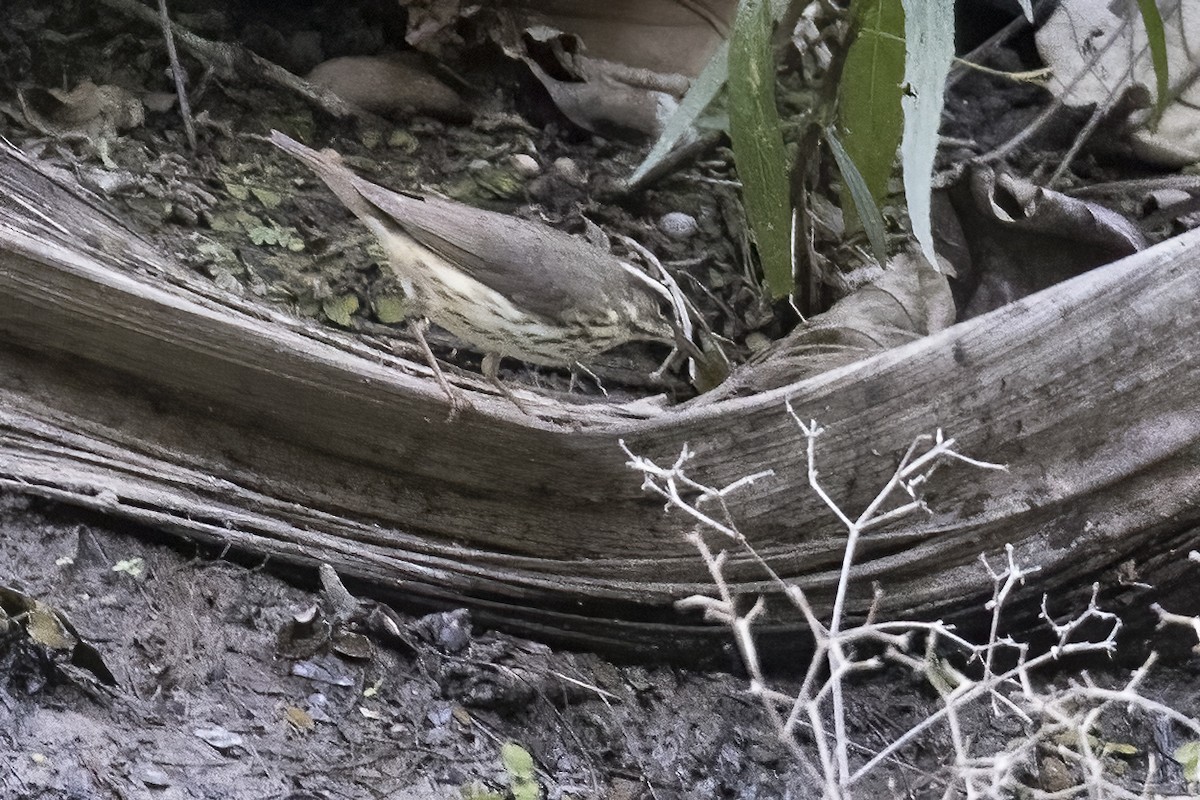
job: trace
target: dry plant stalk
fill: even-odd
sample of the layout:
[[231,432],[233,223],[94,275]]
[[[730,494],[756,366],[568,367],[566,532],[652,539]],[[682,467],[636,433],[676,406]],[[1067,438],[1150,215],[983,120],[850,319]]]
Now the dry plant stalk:
[[[759,698],[780,739],[828,798],[851,798],[862,778],[897,758],[903,748],[942,725],[953,743],[953,762],[943,783],[943,797],[1007,798],[1017,791],[1033,797],[1150,797],[1157,763],[1150,753],[1146,780],[1137,792],[1119,784],[1112,772],[1112,752],[1128,752],[1099,739],[1101,717],[1117,707],[1168,720],[1200,739],[1200,722],[1140,694],[1139,688],[1156,659],[1155,653],[1118,689],[1103,689],[1084,672],[1064,689],[1036,686],[1034,671],[1068,655],[1115,652],[1121,619],[1099,607],[1096,583],[1085,610],[1059,623],[1051,616],[1043,595],[1040,615],[1057,639],[1047,651],[1032,656],[1029,644],[998,633],[1005,602],[1040,566],[1021,566],[1011,544],[1005,547],[1006,565],[997,571],[982,553],[980,559],[993,584],[990,633],[985,644],[972,643],[943,621],[878,621],[875,616],[882,590],[875,586],[875,604],[861,623],[846,618],[845,604],[858,544],[865,534],[927,509],[920,490],[943,462],[956,461],[984,470],[1006,469],[962,454],[942,432],[916,437],[893,474],[864,511],[852,517],[823,489],[816,463],[816,442],[824,430],[814,421],[801,420],[788,403],[788,411],[806,437],[809,486],[847,530],[847,540],[830,621],[822,622],[800,586],[777,575],[738,529],[725,500],[730,494],[774,475],[773,469],[754,473],[721,488],[706,486],[685,474],[691,452],[686,445],[672,465],[663,467],[626,449],[630,467],[643,474],[643,488],[697,521],[688,537],[709,569],[717,596],[694,596],[678,601],[678,608],[703,610],[706,619],[729,626],[750,676],[749,693]],[[805,620],[813,651],[800,687],[791,694],[772,689],[764,673],[754,637],[754,626],[767,609],[762,596],[748,611],[738,612],[738,597],[724,576],[729,550],[714,551],[703,534],[718,534],[757,562]],[[903,665],[924,677],[941,697],[942,706],[876,753],[851,741],[847,728],[846,677],[880,668],[887,662]],[[973,754],[971,731],[963,729],[962,710],[986,698],[994,717],[1015,719],[1026,732],[1000,752]],[[1063,762],[1076,785],[1049,792],[1028,785],[1046,752]],[[1107,634],[1100,640],[1077,639],[1085,624],[1107,624]],[[1200,634],[1200,619],[1159,612],[1163,623],[1185,624]],[[975,678],[950,665],[951,656],[975,667]],[[802,725],[810,732],[814,754],[795,735]],[[997,672],[1002,652],[1013,666]],[[857,649],[878,654],[859,657]]]

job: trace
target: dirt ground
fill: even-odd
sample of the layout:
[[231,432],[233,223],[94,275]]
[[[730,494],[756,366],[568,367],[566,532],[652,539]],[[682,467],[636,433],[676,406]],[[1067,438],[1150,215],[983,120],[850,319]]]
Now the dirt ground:
[[[124,530],[73,511],[9,496],[3,500],[0,582],[61,609],[99,652],[118,685],[105,687],[87,670],[45,659],[46,651],[15,635],[0,641],[0,730],[10,760],[0,774],[0,796],[30,798],[456,798],[474,786],[504,789],[510,782],[499,753],[504,742],[517,742],[532,754],[548,797],[809,797],[807,783],[782,749],[740,677],[653,666],[615,666],[591,654],[554,653],[542,645],[490,633],[471,633],[468,619],[455,614],[403,621],[417,649],[381,640],[359,658],[340,655],[326,644],[299,642],[290,635],[295,615],[322,601],[317,592],[283,580],[270,569],[237,565],[144,530]],[[140,560],[137,575],[113,566]],[[203,731],[226,731],[210,743]]]
[[[7,495],[0,499],[0,587],[64,613],[104,662],[80,666],[10,624],[0,629],[0,737],[8,762],[0,766],[0,797],[88,800],[95,798],[555,798],[810,798],[821,790],[779,741],[730,649],[726,672],[698,672],[679,666],[613,664],[594,654],[557,652],[543,645],[473,628],[465,611],[415,619],[366,603],[350,607],[320,589],[316,577],[240,554],[224,554],[57,505]],[[284,92],[206,78],[196,97],[209,116],[199,152],[186,158],[176,110],[148,111],[146,124],[108,143],[117,171],[100,170],[91,146],[36,145],[47,159],[78,159],[77,176],[212,281],[343,328],[387,336],[395,287],[372,259],[370,246],[331,198],[310,188],[289,198],[299,168],[246,136],[277,128],[315,132],[362,157],[388,133],[331,121]],[[523,214],[531,208],[496,194],[504,179],[480,166],[528,151],[552,167],[520,194],[560,227],[579,231],[584,215],[610,229],[627,231],[653,251],[718,287],[704,310],[744,356],[751,333],[777,334],[738,268],[737,216],[724,160],[703,161],[705,201],[671,184],[616,205],[594,202],[572,173],[627,175],[640,150],[572,130],[542,99],[534,108],[488,107],[488,123],[467,127],[424,118],[387,142],[423,155],[386,176],[397,186],[471,173],[471,186],[440,185],[453,195]],[[168,90],[156,31],[84,3],[62,2],[52,15],[41,3],[14,2],[0,12],[0,130],[16,141],[36,139],[17,119],[11,87],[84,79]],[[934,689],[905,671],[891,667],[854,683],[850,739],[870,753],[939,707]],[[1159,718],[1118,712],[1105,715],[1096,735],[1134,748],[1115,759],[1134,786],[1156,762],[1154,780],[1166,793],[1186,793],[1186,779],[1173,757],[1181,734]],[[861,797],[942,797],[948,779],[950,733],[939,726],[863,782]],[[1142,692],[1194,719],[1200,712],[1199,656],[1184,657],[1153,671]],[[946,133],[967,138],[988,127],[995,86],[983,79],[960,87],[964,111]],[[283,61],[298,54],[270,35],[273,3],[237,3],[241,31]],[[981,709],[966,720],[978,753],[1002,750],[1021,730]],[[1012,112],[990,134],[1001,138],[1036,114],[1035,90],[1022,86],[1004,101]],[[491,104],[510,78],[506,67],[480,63],[474,76]],[[685,242],[654,226],[666,213],[692,213],[699,232]],[[1027,782],[1053,792],[1054,755],[1047,752]],[[1134,633],[1134,651],[1156,644],[1180,633]],[[1097,682],[1121,683],[1128,672],[1091,664]],[[1049,686],[1079,679],[1079,664],[1042,678]],[[778,678],[781,689],[794,681],[802,665]],[[521,765],[521,751],[533,757],[532,773]]]
[[[95,666],[83,667],[23,636],[16,627],[0,640],[0,736],[8,759],[0,773],[0,796],[34,800],[140,798],[438,799],[539,796],[551,798],[819,798],[820,789],[782,745],[734,661],[724,673],[654,665],[615,665],[593,654],[556,652],[540,644],[471,628],[468,614],[451,612],[418,619],[396,614],[401,637],[371,634],[365,648],[351,637],[332,642],[295,622],[318,605],[318,623],[334,616],[312,577],[268,564],[242,565],[147,529],[131,529],[64,507],[7,495],[0,506],[0,585],[49,604],[65,614],[101,657],[116,684],[104,685]],[[940,706],[929,684],[896,667],[852,683],[849,736],[860,753],[875,752]],[[1183,740],[1163,718],[1120,710],[1103,718],[1095,734],[1135,749],[1118,760],[1132,782],[1144,779],[1148,755],[1157,759],[1160,796],[1186,793],[1181,769],[1171,756]],[[862,782],[856,797],[941,797],[948,779],[949,732],[939,725]],[[1143,693],[1193,718],[1200,714],[1200,658],[1193,657],[1152,671]],[[979,706],[964,717],[977,753],[1002,751],[1024,728]],[[505,743],[516,743],[532,756],[539,795],[519,795],[502,753]],[[1091,677],[1102,685],[1126,681],[1129,671],[1097,663]],[[1040,677],[1048,687],[1082,678],[1078,663]],[[1049,788],[1049,765],[1029,775],[1030,786]],[[347,622],[344,630],[371,630],[361,620]],[[793,685],[785,674],[775,688]]]

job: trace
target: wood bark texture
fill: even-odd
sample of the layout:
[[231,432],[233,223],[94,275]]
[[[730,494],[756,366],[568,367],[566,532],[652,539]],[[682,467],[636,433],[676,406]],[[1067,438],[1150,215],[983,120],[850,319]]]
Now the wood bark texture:
[[[1196,231],[915,343],[767,394],[695,406],[568,404],[527,394],[539,413],[523,416],[483,381],[457,377],[475,408],[447,423],[448,403],[424,366],[367,337],[336,331],[219,291],[130,230],[68,178],[51,177],[12,148],[0,150],[0,487],[74,504],[194,539],[229,545],[304,566],[328,562],[356,586],[426,607],[469,605],[484,622],[573,644],[659,658],[724,642],[726,631],[672,607],[682,596],[713,592],[707,569],[685,537],[695,522],[643,491],[618,442],[665,465],[690,448],[689,476],[713,487],[768,468],[775,473],[727,497],[730,516],[779,575],[804,587],[820,609],[828,609],[843,555],[844,530],[807,486],[804,438],[784,407],[825,427],[816,452],[824,486],[852,514],[878,492],[913,438],[942,428],[972,457],[1008,464],[1009,472],[984,472],[953,464],[938,471],[926,495],[933,512],[868,535],[862,545],[848,609],[864,614],[876,580],[886,592],[880,612],[889,616],[979,613],[992,588],[979,556],[998,562],[1009,543],[1022,563],[1042,566],[1028,597],[1075,595],[1096,580],[1173,580],[1185,574],[1200,515],[1200,235]],[[754,562],[732,547],[725,573],[739,594],[780,593]],[[786,632],[801,623],[795,613],[781,613],[764,630]]]

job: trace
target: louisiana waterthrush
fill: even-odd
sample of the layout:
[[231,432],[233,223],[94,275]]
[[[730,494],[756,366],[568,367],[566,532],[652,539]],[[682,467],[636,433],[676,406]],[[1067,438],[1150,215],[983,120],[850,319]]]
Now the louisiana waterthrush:
[[[660,312],[660,296],[651,280],[607,251],[549,226],[439,198],[402,194],[355,176],[333,150],[316,151],[275,130],[268,140],[310,167],[353,214],[377,236],[416,311],[484,354],[482,373],[512,398],[496,377],[501,357],[510,356],[536,365],[571,367],[619,345],[634,341],[676,342],[675,330]],[[418,326],[416,331],[433,366],[437,370]],[[438,370],[437,375],[447,393],[453,396]]]

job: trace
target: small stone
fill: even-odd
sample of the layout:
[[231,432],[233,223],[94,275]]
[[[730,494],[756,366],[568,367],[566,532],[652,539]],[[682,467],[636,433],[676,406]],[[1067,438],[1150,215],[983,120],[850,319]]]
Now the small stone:
[[171,110],[177,101],[178,95],[173,92],[145,92],[141,97],[143,104],[147,110],[158,113],[165,113]]
[[344,56],[331,59],[315,66],[307,77],[307,81],[335,94],[352,106],[398,121],[407,121],[415,114],[427,115],[442,120],[469,121],[472,111],[454,90],[426,71],[422,62],[417,58],[396,54],[389,56]]
[[511,157],[511,163],[520,176],[531,177],[538,175],[541,170],[540,166],[536,160],[528,154],[521,153],[515,154]]
[[747,336],[745,342],[746,347],[753,353],[759,352],[766,348],[772,341],[766,335],[756,331]]
[[165,788],[171,785],[170,779],[166,772],[158,766],[151,764],[142,764],[135,769],[134,776],[148,787],[155,788]]
[[1045,756],[1040,763],[1039,776],[1041,787],[1044,791],[1051,793],[1065,792],[1076,784],[1070,770],[1062,760],[1054,756]]
[[1156,210],[1166,209],[1177,204],[1185,202],[1191,199],[1192,195],[1182,190],[1169,189],[1162,189],[1151,192],[1148,196],[1149,203]]
[[199,224],[199,215],[192,209],[180,203],[176,202],[171,204],[167,216],[167,221],[188,227],[197,227]]
[[659,219],[659,226],[662,231],[672,238],[681,240],[689,238],[695,235],[699,229],[698,223],[694,217],[683,212],[676,211],[665,214]]
[[210,728],[199,728],[193,730],[193,734],[218,750],[224,751],[236,747],[240,747],[243,743],[243,737],[220,726],[214,726]]
[[577,186],[585,186],[587,181],[586,176],[575,161],[566,157],[560,157],[553,162],[553,166],[556,173],[564,180],[568,183]]

